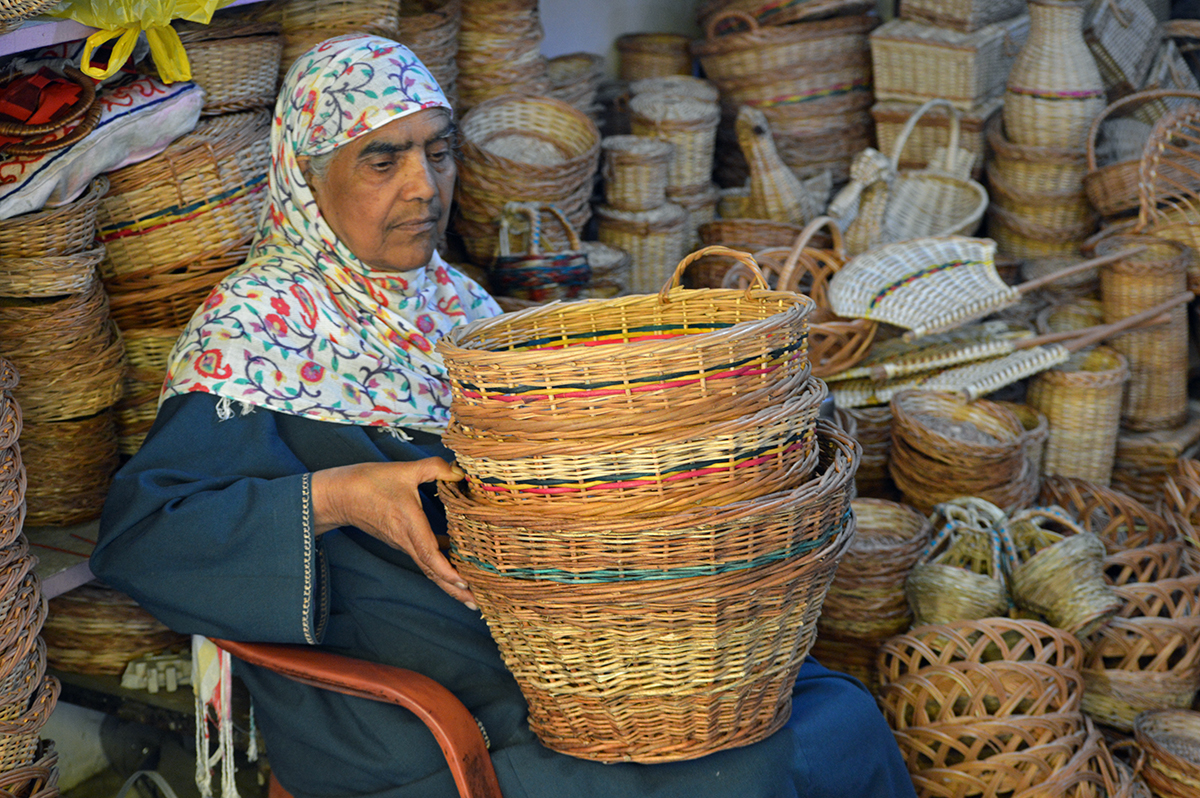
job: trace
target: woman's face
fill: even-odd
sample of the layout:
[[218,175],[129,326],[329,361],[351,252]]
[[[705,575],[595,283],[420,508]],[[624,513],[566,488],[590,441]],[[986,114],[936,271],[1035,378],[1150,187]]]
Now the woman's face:
[[[339,238],[359,260],[373,268],[388,271],[407,271],[427,265],[448,222],[456,171],[451,139],[453,125],[448,111],[432,107],[395,120],[338,148],[323,178],[312,176],[308,180],[322,215]],[[307,159],[301,157],[299,166],[307,174]]]

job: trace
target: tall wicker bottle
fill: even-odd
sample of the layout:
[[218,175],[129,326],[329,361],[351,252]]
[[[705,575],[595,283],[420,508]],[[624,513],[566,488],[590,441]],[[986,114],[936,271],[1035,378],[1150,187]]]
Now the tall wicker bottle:
[[1085,3],[1080,0],[1029,0],[1031,20],[1029,37],[1017,56],[1007,80],[1003,111],[1005,130],[1010,141],[1023,145],[1065,148],[1084,148],[1090,123],[1106,108],[1105,89],[1099,70],[1082,34],[1082,26]]

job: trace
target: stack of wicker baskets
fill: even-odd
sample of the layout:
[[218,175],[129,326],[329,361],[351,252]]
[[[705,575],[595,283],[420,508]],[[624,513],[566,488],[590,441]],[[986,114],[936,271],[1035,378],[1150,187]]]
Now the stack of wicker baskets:
[[[453,230],[461,237],[468,258],[477,265],[490,267],[498,251],[501,216],[506,203],[511,201],[530,202],[553,205],[564,214],[578,235],[591,216],[590,201],[600,156],[600,134],[593,120],[564,101],[546,97],[511,94],[488,99],[470,110],[461,118],[462,151],[456,195],[457,209],[452,221]],[[570,237],[556,226],[545,226],[547,249],[566,251]]]
[[679,75],[692,75],[692,57],[688,50],[688,38],[680,34],[661,32],[641,32],[620,35],[614,44],[618,54],[618,76],[621,81],[629,83],[643,79]]
[[550,85],[547,95],[564,101],[572,105],[582,112],[597,119],[600,110],[596,97],[600,81],[604,74],[605,62],[603,56],[584,52],[577,52],[554,57],[547,61],[547,73]]
[[55,708],[60,686],[56,677],[46,675],[47,653],[46,642],[39,635],[47,616],[47,602],[34,569],[38,561],[31,553],[23,529],[26,507],[27,476],[18,439],[22,437],[22,413],[14,392],[21,378],[10,362],[0,358],[0,547],[0,779],[11,796],[58,795],[55,787],[58,774],[52,741],[40,741],[40,731]]
[[112,409],[121,396],[126,363],[123,341],[110,316],[110,306],[97,269],[106,249],[95,241],[97,209],[109,184],[99,177],[82,196],[67,205],[0,221],[0,324],[0,354],[10,360],[24,377],[12,393],[24,416],[23,458],[30,482],[26,496],[31,524],[72,524],[98,517],[119,458]]
[[875,692],[879,686],[876,659],[880,643],[908,629],[913,617],[903,588],[910,570],[930,540],[932,527],[928,519],[912,507],[884,500],[859,498],[852,502],[856,525],[856,537],[842,561],[827,596],[818,624],[818,638],[811,653],[825,666],[854,675]]
[[202,115],[217,115],[257,108],[274,109],[283,48],[283,41],[278,23],[259,23],[218,12],[208,25],[178,21],[174,23],[187,54],[193,80],[205,90],[205,100]]
[[[880,150],[889,154],[906,122],[926,100],[938,98],[947,100],[961,111],[959,147],[975,157],[970,169],[977,176],[981,173],[985,151],[984,126],[1001,108],[1004,80],[1030,28],[1024,2],[971,0],[952,3],[915,2],[901,4],[900,17],[873,31],[870,40],[877,103],[871,109]],[[937,150],[951,145],[951,116],[945,108],[922,115],[913,129],[902,168],[925,168],[935,161]]]
[[266,195],[269,160],[269,113],[254,110],[209,117],[157,156],[109,174],[111,188],[99,208],[99,237],[108,251],[101,267],[114,319],[127,340],[131,369],[117,414],[121,451],[136,452],[152,422],[171,344],[216,283],[245,259]]
[[409,47],[428,69],[451,104],[457,111],[459,107],[457,86],[459,69],[457,61],[462,15],[462,0],[419,0],[402,4],[396,34],[393,38]]
[[1013,795],[1131,795],[1136,780],[1132,771],[1114,760],[1102,736],[1080,710],[1085,684],[1080,672],[1085,657],[1077,638],[1037,621],[993,618],[919,627],[883,643],[877,663],[882,684],[881,703],[920,796]]
[[368,31],[384,33],[397,30],[399,17],[399,4],[392,0],[294,0],[281,0],[263,8],[255,17],[261,22],[278,23],[281,27],[283,46],[280,64],[280,78],[284,76],[297,58],[319,42],[337,36]]
[[458,69],[458,96],[461,110],[465,112],[485,101],[509,93],[546,94],[551,85],[546,60],[541,53],[543,31],[536,0],[463,0],[457,59]]
[[852,157],[873,142],[869,108],[872,102],[870,53],[866,37],[879,20],[857,3],[834,3],[832,18],[797,21],[785,14],[754,14],[730,8],[713,11],[705,16],[705,38],[691,45],[707,76],[720,88],[722,121],[719,131],[717,178],[723,186],[742,186],[749,172],[739,147],[734,123],[741,105],[759,108],[768,119],[781,159],[802,178],[829,171],[835,184],[847,181]]
[[[452,390],[451,422],[444,439],[467,476],[464,484],[441,484],[457,570],[470,585],[505,659],[530,703],[530,727],[552,749],[593,760],[656,762],[687,759],[761,739],[779,727],[787,715],[792,682],[814,638],[818,614],[833,572],[853,533],[850,499],[858,446],[835,426],[815,422],[825,385],[810,375],[804,339],[811,300],[791,292],[771,291],[760,277],[757,291],[678,289],[685,258],[660,294],[527,309],[463,327],[439,343]],[[756,364],[752,369],[727,369],[734,361]],[[569,396],[554,389],[566,381],[574,386]]]

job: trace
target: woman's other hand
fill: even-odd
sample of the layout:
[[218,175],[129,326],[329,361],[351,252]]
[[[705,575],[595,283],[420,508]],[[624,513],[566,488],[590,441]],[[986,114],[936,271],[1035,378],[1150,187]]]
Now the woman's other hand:
[[458,481],[466,477],[461,470],[437,456],[416,461],[356,464],[314,472],[311,483],[315,533],[320,534],[342,526],[353,526],[407,553],[428,577],[451,596],[477,610],[467,585],[441,552],[424,512],[418,490],[420,485],[437,480]]

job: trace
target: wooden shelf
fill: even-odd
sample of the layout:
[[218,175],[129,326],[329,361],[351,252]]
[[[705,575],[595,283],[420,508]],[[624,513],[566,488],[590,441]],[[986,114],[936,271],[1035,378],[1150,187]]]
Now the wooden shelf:
[[39,578],[42,592],[50,599],[91,581],[94,577],[88,565],[88,560],[97,539],[99,520],[68,527],[26,527],[23,531],[30,545],[30,552],[39,558],[35,571]]

